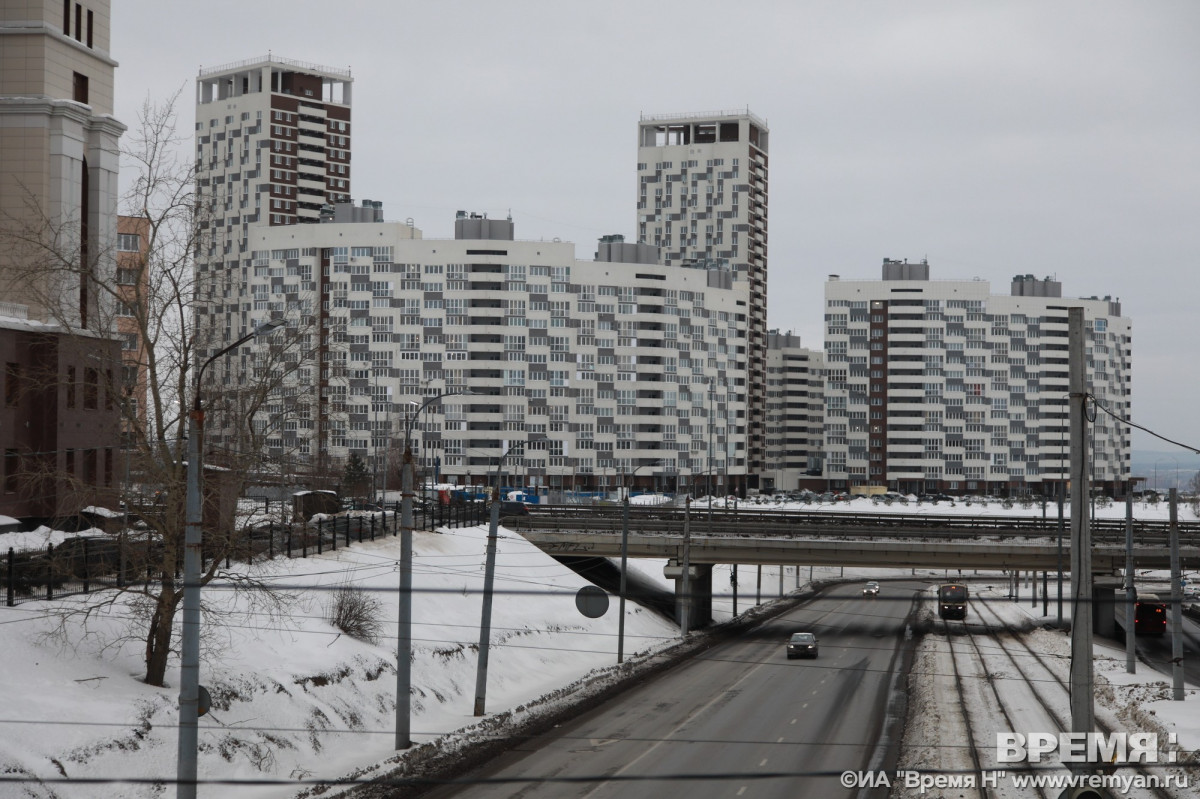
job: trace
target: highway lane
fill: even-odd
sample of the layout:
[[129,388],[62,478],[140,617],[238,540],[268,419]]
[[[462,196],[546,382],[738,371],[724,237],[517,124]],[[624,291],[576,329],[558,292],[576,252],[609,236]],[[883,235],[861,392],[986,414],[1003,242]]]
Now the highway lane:
[[[1173,640],[1168,613],[1168,632],[1161,637],[1141,635],[1135,638],[1135,650],[1140,660],[1162,674],[1169,684],[1173,677],[1172,659],[1173,655]],[[1184,616],[1182,622],[1182,629],[1184,677],[1186,683],[1191,686],[1200,685],[1200,626],[1191,618]],[[1125,611],[1122,597],[1115,614],[1120,628],[1116,643],[1120,646],[1124,645],[1124,630]]]
[[[840,586],[737,639],[716,646],[549,734],[516,744],[508,752],[466,776],[467,785],[440,788],[427,795],[441,797],[588,797],[593,799],[677,796],[702,797],[852,797],[859,791],[841,787],[837,773],[876,766],[879,741],[899,742],[901,721],[888,714],[893,675],[908,647],[904,628],[918,584],[885,583],[881,599],[863,599],[859,585]],[[817,632],[821,651],[817,660],[786,660],[784,642],[797,629]]]

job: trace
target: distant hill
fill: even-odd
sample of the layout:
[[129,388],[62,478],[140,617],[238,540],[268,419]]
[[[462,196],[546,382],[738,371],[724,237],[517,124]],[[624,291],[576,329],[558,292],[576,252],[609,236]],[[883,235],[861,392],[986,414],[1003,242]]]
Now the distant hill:
[[1142,486],[1149,489],[1167,490],[1174,487],[1182,491],[1187,489],[1194,475],[1200,472],[1200,455],[1178,448],[1167,450],[1144,450],[1134,449],[1131,454],[1131,469],[1133,476],[1146,478]]

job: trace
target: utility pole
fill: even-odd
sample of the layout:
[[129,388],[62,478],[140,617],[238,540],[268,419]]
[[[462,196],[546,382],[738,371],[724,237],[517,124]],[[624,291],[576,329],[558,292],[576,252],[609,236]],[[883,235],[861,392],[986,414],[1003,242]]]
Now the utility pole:
[[1136,673],[1135,640],[1136,591],[1134,581],[1133,536],[1133,504],[1132,491],[1127,489],[1126,504],[1126,553],[1125,576],[1126,602],[1125,630],[1126,638],[1126,671],[1131,674]]
[[1182,611],[1182,594],[1178,520],[1178,489],[1173,485],[1169,490],[1169,522],[1171,585],[1171,612],[1173,701],[1183,701],[1185,697],[1184,686]]
[[398,750],[411,748],[411,669],[412,647],[411,629],[412,597],[414,464],[411,446],[411,435],[413,424],[428,406],[446,396],[471,394],[468,389],[443,392],[425,399],[420,405],[410,402],[416,408],[410,412],[406,408],[405,445],[402,468],[401,529],[401,554],[398,599],[398,617],[395,734],[394,746]]
[[1093,700],[1094,684],[1092,626],[1093,622],[1092,549],[1089,512],[1090,481],[1087,469],[1088,443],[1086,427],[1086,411],[1087,394],[1084,339],[1084,310],[1081,306],[1068,309],[1069,332],[1069,379],[1071,494],[1071,569],[1072,621],[1070,679],[1071,732],[1092,733],[1095,727]]
[[523,448],[527,442],[515,442],[502,453],[498,461],[494,481],[485,562],[485,577],[480,632],[479,654],[474,709],[474,716],[485,716],[486,693],[495,564],[501,503],[500,496],[500,483],[502,466],[506,457],[518,448]]
[[492,605],[492,589],[494,577],[500,509],[499,489],[500,471],[503,454],[498,462],[490,512],[489,532],[487,540],[485,563],[485,582],[481,622],[477,679],[474,706],[474,716],[485,716],[486,691]]
[[203,524],[203,436],[205,416],[201,395],[204,372],[214,361],[252,339],[267,335],[285,323],[283,319],[272,319],[261,324],[253,331],[211,356],[200,366],[196,377],[192,407],[189,416],[184,548],[180,684],[179,705],[180,714],[177,759],[177,799],[195,799],[198,781],[198,717],[201,713],[199,675],[200,653],[201,591],[203,560],[202,528]]
[[686,498],[684,525],[682,561],[682,589],[681,632],[682,637],[688,637],[690,630],[691,589],[690,582],[690,519],[691,499],[690,495]]
[[618,628],[618,643],[617,664],[623,663],[625,624],[626,579],[627,571],[630,500],[628,487],[627,485],[623,505],[623,515],[620,574]]

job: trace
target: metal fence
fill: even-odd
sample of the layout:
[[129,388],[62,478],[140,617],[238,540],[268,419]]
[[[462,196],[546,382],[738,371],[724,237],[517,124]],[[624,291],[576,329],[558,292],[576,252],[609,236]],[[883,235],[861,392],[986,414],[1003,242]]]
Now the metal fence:
[[[115,535],[79,535],[42,549],[17,551],[10,547],[0,569],[0,587],[8,606],[107,589],[128,587],[157,581],[164,566],[163,543],[146,531],[125,531]],[[320,518],[314,522],[287,524],[272,522],[246,527],[236,533],[224,548],[226,569],[234,563],[281,557],[306,557],[399,533],[400,505],[396,503],[384,510]],[[487,503],[473,502],[447,505],[425,505],[414,512],[414,529],[433,531],[440,527],[472,526],[487,523]],[[182,546],[175,560],[174,577],[182,576]]]

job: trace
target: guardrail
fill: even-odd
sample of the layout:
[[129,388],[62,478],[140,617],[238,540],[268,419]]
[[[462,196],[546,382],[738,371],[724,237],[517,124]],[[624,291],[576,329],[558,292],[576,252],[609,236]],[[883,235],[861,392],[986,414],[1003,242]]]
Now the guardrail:
[[[796,536],[835,535],[851,537],[912,537],[951,538],[985,536],[1042,538],[1058,536],[1059,526],[1057,517],[1044,519],[1028,516],[982,516],[918,514],[712,509],[694,506],[691,512],[692,531],[722,535],[757,536]],[[571,506],[537,506],[532,507],[529,515],[508,519],[505,525],[513,529],[563,529],[601,531],[619,530],[624,522],[622,505]],[[642,507],[630,506],[630,530],[645,534],[682,532],[685,509],[662,506]],[[1165,543],[1169,532],[1169,522],[1134,519],[1133,526],[1135,541],[1142,543]],[[1126,522],[1122,519],[1091,519],[1093,538],[1099,541],[1124,540]],[[1180,540],[1189,543],[1200,541],[1200,522],[1179,522]],[[1064,519],[1064,534],[1069,536],[1070,522]]]

